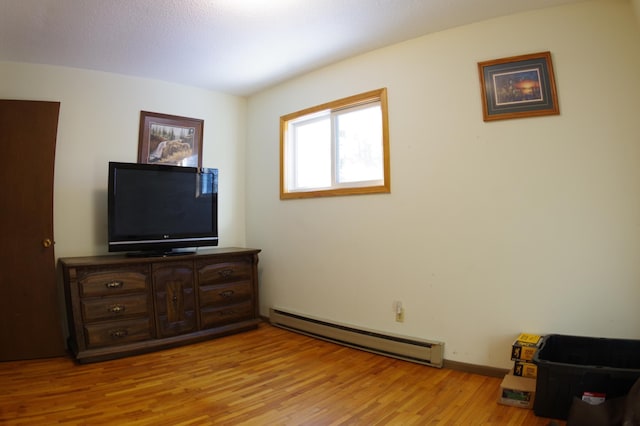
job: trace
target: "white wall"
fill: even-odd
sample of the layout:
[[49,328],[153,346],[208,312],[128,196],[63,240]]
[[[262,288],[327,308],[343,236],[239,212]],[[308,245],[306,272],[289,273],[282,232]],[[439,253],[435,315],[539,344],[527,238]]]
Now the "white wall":
[[[630,1],[582,3],[491,20],[426,36],[341,62],[251,97],[248,109],[247,170],[247,245],[261,248],[261,313],[274,306],[367,328],[445,341],[445,358],[468,363],[509,368],[509,345],[518,332],[557,333],[611,337],[640,338],[640,141],[637,129],[640,106],[640,32]],[[389,100],[392,194],[279,201],[279,116],[304,108],[380,87],[387,87]],[[477,61],[550,50],[553,55],[561,115],[486,123],[482,119]],[[393,300],[403,301],[406,311],[405,323],[394,322]]]
[[[203,166],[219,168],[220,178],[220,246],[241,246],[245,244],[245,171],[246,99],[158,81],[68,68],[0,62],[0,98],[61,101],[56,154],[54,194],[54,223],[55,251],[57,257],[103,254],[107,252],[107,192],[107,165],[109,161],[137,162],[140,110],[204,119],[203,146]],[[28,170],[28,158],[24,167]]]

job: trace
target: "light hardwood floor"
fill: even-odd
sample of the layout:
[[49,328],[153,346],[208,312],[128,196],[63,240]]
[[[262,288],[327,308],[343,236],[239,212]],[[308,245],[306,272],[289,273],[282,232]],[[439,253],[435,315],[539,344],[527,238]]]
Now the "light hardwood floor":
[[103,425],[376,425],[547,425],[550,420],[536,417],[531,410],[504,406],[496,403],[500,379],[445,369],[438,369],[355,350],[280,329],[264,323],[256,330],[201,343],[128,358],[79,366],[70,358],[8,362],[0,363],[0,425],[51,425],[58,424]]

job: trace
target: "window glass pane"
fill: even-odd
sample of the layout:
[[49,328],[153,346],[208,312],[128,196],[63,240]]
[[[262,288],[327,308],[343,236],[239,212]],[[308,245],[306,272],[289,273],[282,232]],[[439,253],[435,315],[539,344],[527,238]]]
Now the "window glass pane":
[[294,161],[293,188],[298,189],[331,187],[331,128],[329,115],[323,118],[295,124]]
[[389,140],[386,87],[336,100],[285,115],[280,117],[280,199],[289,199],[364,194],[390,193]]
[[383,180],[383,152],[382,119],[381,108],[379,104],[374,104],[339,113],[336,120],[337,147],[337,183]]

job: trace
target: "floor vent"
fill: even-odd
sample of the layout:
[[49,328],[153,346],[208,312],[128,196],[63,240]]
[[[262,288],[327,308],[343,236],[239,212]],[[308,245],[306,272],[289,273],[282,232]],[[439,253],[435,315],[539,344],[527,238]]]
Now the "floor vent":
[[440,368],[443,364],[444,342],[424,340],[376,332],[330,322],[272,308],[270,312],[270,322],[275,326],[351,347],[400,359]]

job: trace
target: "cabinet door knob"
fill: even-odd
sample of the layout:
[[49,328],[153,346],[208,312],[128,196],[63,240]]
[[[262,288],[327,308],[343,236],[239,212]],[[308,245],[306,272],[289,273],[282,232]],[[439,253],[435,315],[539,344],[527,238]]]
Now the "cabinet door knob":
[[219,270],[219,275],[223,277],[223,278],[227,278],[233,274],[233,270],[231,269],[225,269],[220,271]]
[[128,330],[126,329],[115,329],[110,332],[111,337],[114,338],[119,338],[126,337],[128,334]]
[[48,248],[52,246],[55,243],[49,238],[45,238],[42,242],[42,244],[44,248]]
[[108,309],[109,312],[114,313],[120,313],[125,311],[125,306],[123,305],[117,304],[113,304],[115,305],[111,305]]
[[234,291],[232,290],[227,290],[220,293],[219,294],[221,297],[226,298],[230,298],[234,293]]
[[110,281],[105,284],[106,287],[110,289],[115,289],[120,288],[122,287],[124,283],[121,281]]

